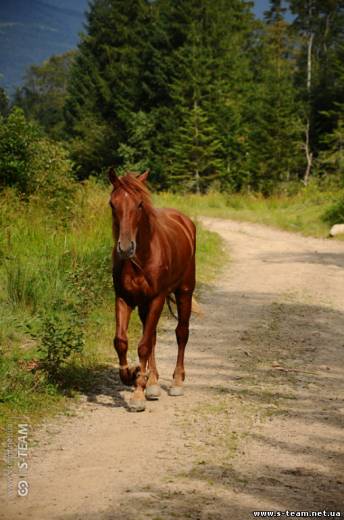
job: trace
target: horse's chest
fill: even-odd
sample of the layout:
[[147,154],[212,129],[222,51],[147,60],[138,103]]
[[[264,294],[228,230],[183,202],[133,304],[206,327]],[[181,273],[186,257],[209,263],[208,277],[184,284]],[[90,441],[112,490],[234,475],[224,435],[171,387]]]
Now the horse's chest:
[[148,295],[150,290],[149,285],[143,273],[137,273],[131,266],[127,268],[124,268],[121,274],[121,281],[122,289],[126,292],[134,296],[137,295]]
[[136,276],[132,276],[128,273],[126,273],[123,277],[123,287],[125,291],[130,292],[144,292],[144,288],[146,287],[147,283],[144,277],[145,276],[140,275]]

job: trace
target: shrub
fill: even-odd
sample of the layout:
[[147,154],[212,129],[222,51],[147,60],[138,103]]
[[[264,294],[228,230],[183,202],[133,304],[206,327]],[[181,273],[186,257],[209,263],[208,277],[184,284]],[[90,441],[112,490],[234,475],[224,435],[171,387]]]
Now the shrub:
[[11,112],[7,118],[0,117],[0,186],[14,186],[24,193],[28,192],[31,172],[30,166],[35,153],[33,145],[39,138],[39,133],[36,126],[26,121],[23,111],[15,107]]
[[75,197],[77,185],[72,173],[72,163],[69,158],[68,153],[62,146],[47,139],[41,139],[35,143],[35,153],[32,158],[31,165],[32,175],[28,184],[28,190],[31,195],[31,199],[37,198],[44,201],[45,205],[66,219],[74,207]]
[[327,222],[331,225],[337,224],[340,223],[344,223],[344,196],[326,211],[323,218]]
[[65,215],[71,206],[76,188],[76,183],[72,174],[72,165],[67,152],[61,145],[43,137],[36,125],[26,120],[23,111],[15,107],[6,118],[0,117],[0,188],[13,187],[19,192],[26,196],[37,197],[55,210],[60,208],[64,210]]
[[65,321],[56,315],[45,317],[41,333],[39,351],[41,359],[41,365],[52,378],[57,377],[61,367],[73,353],[78,353],[82,352],[85,343],[84,334],[81,326],[71,320]]

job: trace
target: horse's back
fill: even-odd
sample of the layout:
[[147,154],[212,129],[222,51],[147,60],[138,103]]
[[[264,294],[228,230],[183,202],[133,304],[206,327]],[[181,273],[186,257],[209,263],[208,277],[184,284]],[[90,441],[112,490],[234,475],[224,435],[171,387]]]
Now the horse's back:
[[189,244],[191,251],[191,255],[194,255],[195,251],[196,229],[195,225],[190,218],[181,212],[173,208],[162,208],[158,210],[159,223],[166,236],[171,240],[179,245],[186,239],[186,244]]
[[176,221],[180,225],[184,227],[189,230],[193,237],[195,237],[196,231],[195,225],[191,219],[186,215],[178,210],[174,208],[160,208],[157,212],[163,223],[168,229],[171,225],[175,225]]

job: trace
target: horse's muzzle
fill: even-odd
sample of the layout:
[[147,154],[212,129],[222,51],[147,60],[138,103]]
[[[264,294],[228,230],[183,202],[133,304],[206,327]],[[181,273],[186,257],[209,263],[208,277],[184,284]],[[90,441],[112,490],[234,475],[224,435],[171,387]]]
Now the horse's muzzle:
[[120,241],[118,241],[117,246],[117,251],[120,257],[124,259],[129,259],[135,256],[136,248],[136,243],[133,241],[131,241],[129,247],[123,247]]

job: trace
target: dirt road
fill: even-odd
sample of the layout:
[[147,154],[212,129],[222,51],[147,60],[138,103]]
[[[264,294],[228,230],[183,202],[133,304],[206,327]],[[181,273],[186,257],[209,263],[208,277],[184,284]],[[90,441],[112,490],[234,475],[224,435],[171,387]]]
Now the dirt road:
[[[130,392],[121,386],[115,370],[105,373],[102,384],[77,407],[75,416],[59,418],[44,426],[37,436],[40,444],[29,447],[29,496],[10,500],[6,495],[6,482],[1,488],[0,519],[122,520],[219,519],[242,520],[252,518],[255,510],[302,511],[344,511],[344,243],[303,237],[250,224],[203,218],[204,224],[221,235],[230,251],[231,260],[215,284],[202,290],[201,301],[205,316],[193,319],[186,360],[187,378],[184,397],[169,397],[164,390],[160,402],[148,402],[146,413],[130,414],[124,406]],[[163,389],[169,383],[175,361],[174,321],[164,324],[158,344],[158,363]]]

